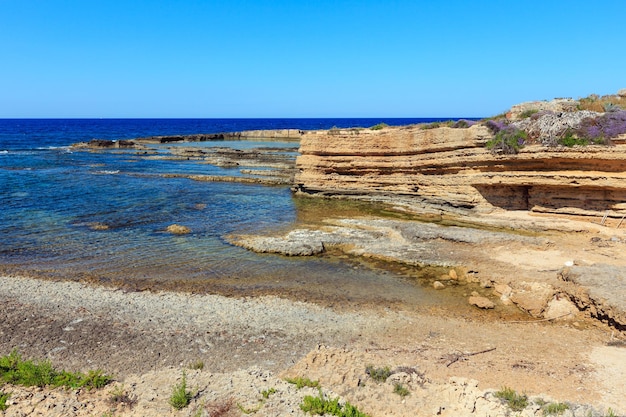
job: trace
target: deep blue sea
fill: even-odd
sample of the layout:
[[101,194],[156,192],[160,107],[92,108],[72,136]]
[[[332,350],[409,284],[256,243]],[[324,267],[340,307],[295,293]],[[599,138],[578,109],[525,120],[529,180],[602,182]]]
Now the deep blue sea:
[[[87,277],[99,281],[141,281],[178,283],[183,287],[185,282],[207,283],[211,288],[224,287],[298,293],[304,288],[342,293],[365,299],[385,288],[389,298],[418,295],[419,291],[387,271],[363,268],[351,261],[326,258],[290,258],[274,255],[259,255],[231,245],[224,240],[225,235],[287,228],[298,220],[298,207],[288,187],[193,181],[185,178],[163,178],[159,173],[192,173],[218,175],[238,175],[236,168],[222,168],[193,161],[174,161],[152,160],[138,156],[135,151],[97,152],[73,151],[68,145],[93,139],[125,139],[145,136],[225,132],[248,130],[293,128],[306,130],[336,127],[367,127],[383,122],[394,126],[442,119],[381,119],[0,119],[0,273],[79,279]],[[184,224],[193,230],[190,234],[178,236],[165,233],[165,228],[172,223]],[[227,142],[228,146],[263,146],[263,143]],[[97,230],[93,224],[107,224],[108,230]],[[284,143],[289,146],[297,150],[297,143]]]

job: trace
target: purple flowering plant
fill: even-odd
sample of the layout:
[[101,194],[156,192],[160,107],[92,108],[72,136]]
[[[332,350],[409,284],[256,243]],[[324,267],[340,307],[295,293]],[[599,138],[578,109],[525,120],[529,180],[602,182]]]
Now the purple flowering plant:
[[587,118],[582,121],[576,132],[579,137],[587,138],[595,142],[603,142],[607,143],[607,141],[618,136],[626,133],[626,111],[622,110],[616,111],[608,112],[597,118]]
[[488,121],[490,122],[494,122],[490,128],[490,130],[498,129],[493,139],[489,140],[486,144],[487,149],[488,149],[495,153],[510,154],[516,154],[525,145],[528,138],[527,132],[509,125],[503,124],[500,122]]

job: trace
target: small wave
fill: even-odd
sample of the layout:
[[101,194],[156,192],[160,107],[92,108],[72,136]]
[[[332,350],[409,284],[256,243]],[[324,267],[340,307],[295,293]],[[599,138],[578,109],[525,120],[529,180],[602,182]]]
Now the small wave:
[[70,151],[70,147],[66,146],[49,146],[45,147],[38,147],[34,149],[41,150],[57,150]]
[[111,175],[116,174],[117,174],[121,171],[117,170],[100,170],[95,172],[97,174]]
[[7,150],[0,150],[0,154],[7,154],[10,152]]

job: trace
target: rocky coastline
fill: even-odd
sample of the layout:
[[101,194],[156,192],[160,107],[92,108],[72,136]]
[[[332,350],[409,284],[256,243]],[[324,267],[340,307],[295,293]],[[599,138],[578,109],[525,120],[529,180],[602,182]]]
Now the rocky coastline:
[[[610,143],[584,143],[574,130],[583,128],[589,117],[596,119],[617,111],[606,98],[596,98],[606,108],[583,110],[584,99],[520,104],[495,121],[452,123],[446,125],[335,129],[324,131],[282,131],[159,137],[77,144],[74,148],[89,151],[133,151],[148,159],[194,159],[211,165],[241,167],[241,178],[164,173],[199,181],[233,181],[292,186],[296,197],[359,200],[380,204],[372,213],[301,220],[290,230],[266,234],[224,236],[230,243],[258,252],[297,256],[333,255],[429,269],[429,276],[416,282],[434,291],[455,292],[461,302],[471,304],[472,313],[459,315],[442,307],[366,306],[347,301],[338,306],[274,296],[252,297],[103,288],[86,283],[45,281],[13,276],[0,277],[0,349],[5,353],[17,347],[25,356],[45,358],[70,369],[102,368],[116,375],[112,387],[96,392],[3,386],[11,394],[5,416],[43,415],[62,416],[242,415],[252,411],[257,416],[307,415],[300,407],[305,395],[318,395],[317,388],[297,389],[285,379],[302,376],[319,381],[324,396],[353,404],[370,416],[512,416],[511,407],[496,394],[507,386],[529,395],[518,415],[542,417],[550,404],[563,404],[562,416],[601,416],[626,414],[623,383],[626,378],[626,241],[624,217],[626,213],[626,131],[610,138]],[[291,148],[242,150],[167,146],[201,141],[242,140],[250,138],[300,141],[297,158]],[[173,388],[185,373],[195,393],[188,408],[177,412],[167,402]],[[388,378],[376,383],[367,369],[372,366],[391,369]],[[524,143],[506,144],[507,134],[524,130]],[[115,392],[123,392],[127,401],[112,401]],[[166,146],[166,153],[154,153],[152,144]],[[512,309],[520,313],[515,320],[506,312]],[[406,389],[406,395],[395,394],[398,385]],[[620,103],[626,90],[612,97]],[[573,146],[561,144],[564,138],[575,141]]]
[[[626,102],[626,90],[614,96],[591,97],[609,110],[602,112],[580,109],[582,100],[560,99],[549,102],[533,102],[515,106],[506,115],[506,119],[438,125],[425,125],[363,129],[337,129],[304,133],[297,158],[294,191],[297,196],[364,200],[386,204],[392,210],[413,215],[417,221],[396,221],[371,218],[347,219],[327,219],[324,225],[306,225],[281,236],[230,236],[229,242],[259,252],[298,256],[316,255],[329,250],[412,265],[456,267],[465,271],[480,271],[481,275],[460,273],[462,278],[488,286],[500,284],[508,287],[499,302],[512,303],[536,318],[548,319],[562,315],[572,319],[580,312],[603,321],[621,331],[626,330],[626,284],[620,252],[623,246],[626,210],[626,113],[617,106]],[[559,140],[584,124],[601,124],[608,114],[612,119],[610,144],[560,144]],[[500,268],[519,268],[514,257],[514,246],[534,251],[541,259],[526,261],[531,272],[512,280],[497,270],[498,263],[509,264]],[[486,146],[508,130],[523,132],[524,142],[512,153]],[[605,248],[603,256],[592,256],[600,247]],[[509,254],[499,254],[490,248],[504,249]],[[534,238],[523,237],[518,233],[532,233]],[[500,132],[494,131],[493,124],[499,124]],[[437,224],[445,217],[446,225]],[[439,281],[437,288],[446,287]]]

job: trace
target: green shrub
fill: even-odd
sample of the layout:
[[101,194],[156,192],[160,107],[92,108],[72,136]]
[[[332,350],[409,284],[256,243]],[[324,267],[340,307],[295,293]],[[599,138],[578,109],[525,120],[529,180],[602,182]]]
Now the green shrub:
[[308,387],[319,388],[319,381],[312,381],[308,378],[298,377],[294,378],[285,378],[286,382],[296,385],[296,389],[300,389],[304,387]]
[[376,368],[372,365],[368,365],[365,371],[374,381],[378,382],[382,382],[386,381],[388,377],[392,374],[391,370],[388,366],[381,368]]
[[107,385],[113,379],[109,376],[102,373],[104,372],[100,370],[93,371],[89,371],[86,375],[82,377],[80,383],[79,387],[97,388],[101,388]]
[[396,383],[395,385],[394,383],[394,393],[400,395],[401,397],[405,397],[409,395],[410,395],[410,391],[400,383]]
[[564,146],[571,147],[578,145],[579,146],[584,146],[589,145],[590,141],[585,138],[581,138],[577,137],[575,133],[571,129],[565,132],[564,136],[558,139],[557,143]]
[[343,405],[339,404],[339,398],[331,399],[326,399],[320,390],[318,397],[309,396],[305,396],[302,403],[300,405],[301,410],[307,413],[307,412],[313,415],[331,415],[339,417],[368,417],[367,415],[361,412],[354,406],[347,402]]
[[546,404],[543,408],[543,411],[545,415],[559,415],[561,414],[570,408],[568,404],[562,403],[548,403],[550,404]]
[[622,110],[622,109],[619,105],[609,102],[608,102],[603,105],[603,110],[606,112],[616,112]]
[[30,360],[23,360],[17,351],[13,350],[9,355],[0,357],[0,380],[16,385],[44,387],[45,386],[75,388],[83,387],[88,388],[102,388],[113,380],[110,376],[106,375],[101,370],[89,371],[86,375],[79,372],[74,373],[68,372],[63,370],[59,371],[53,368],[52,364],[48,361],[35,362]]
[[530,117],[539,112],[539,110],[535,109],[530,109],[521,113],[519,116],[520,119],[525,119]]
[[5,393],[4,391],[0,391],[0,411],[5,411],[9,406],[7,403],[11,395],[10,393]]
[[370,130],[382,130],[382,129],[390,126],[385,123],[382,122],[370,127]]
[[527,133],[523,130],[512,127],[506,127],[496,133],[494,138],[486,142],[486,147],[493,152],[507,154],[516,154],[524,145],[528,137]]
[[174,409],[180,410],[188,406],[190,403],[193,396],[191,392],[187,389],[187,385],[186,374],[183,370],[182,378],[181,382],[173,387],[171,395],[169,399],[169,403]]
[[520,411],[527,407],[528,403],[528,399],[526,395],[522,394],[521,395],[512,389],[508,387],[503,387],[501,390],[496,392],[495,395],[498,398],[506,402],[511,410],[516,411]]

